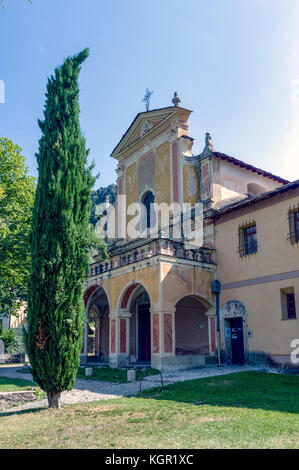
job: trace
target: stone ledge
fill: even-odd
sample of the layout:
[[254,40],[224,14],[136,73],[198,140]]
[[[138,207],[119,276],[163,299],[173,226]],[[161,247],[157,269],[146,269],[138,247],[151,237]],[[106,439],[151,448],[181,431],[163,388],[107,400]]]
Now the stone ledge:
[[0,364],[21,363],[24,363],[25,361],[25,353],[19,353],[17,354],[0,354]]
[[0,392],[0,409],[6,409],[17,405],[26,403],[34,401],[37,399],[36,394],[36,389],[28,389],[30,390],[20,391],[16,391]]

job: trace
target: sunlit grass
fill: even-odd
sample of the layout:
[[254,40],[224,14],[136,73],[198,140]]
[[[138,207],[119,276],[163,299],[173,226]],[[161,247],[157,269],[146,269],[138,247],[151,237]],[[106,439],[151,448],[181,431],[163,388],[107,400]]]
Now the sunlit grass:
[[1,432],[0,447],[5,448],[299,448],[299,377],[255,372],[245,372],[236,374],[195,380],[171,385],[165,388],[163,392],[159,389],[143,392],[139,398],[125,398],[65,406],[60,410],[42,410],[19,413],[10,412],[0,418]]
[[4,377],[0,376],[0,392],[17,391],[25,390],[27,389],[31,389],[34,387],[34,383],[29,380],[20,379]]

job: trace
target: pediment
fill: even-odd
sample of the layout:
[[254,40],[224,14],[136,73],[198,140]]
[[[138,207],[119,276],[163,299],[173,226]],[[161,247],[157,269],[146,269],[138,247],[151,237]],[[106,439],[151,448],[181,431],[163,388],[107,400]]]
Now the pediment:
[[177,108],[173,107],[170,107],[146,112],[138,114],[120,141],[112,152],[111,156],[117,158],[117,155],[138,141],[141,140],[168,119],[176,114]]

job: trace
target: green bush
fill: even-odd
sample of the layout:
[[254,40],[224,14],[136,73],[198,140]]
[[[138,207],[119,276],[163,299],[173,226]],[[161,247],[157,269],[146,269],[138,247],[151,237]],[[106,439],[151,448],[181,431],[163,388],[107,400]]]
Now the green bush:
[[23,338],[23,336],[18,336],[15,331],[16,330],[10,329],[0,329],[0,339],[4,341],[5,347],[5,352],[8,354],[20,354],[25,352],[25,346]]
[[8,354],[21,354],[25,352],[25,348],[24,341],[22,336],[15,335],[15,337],[13,340],[6,349]]
[[11,344],[12,344],[15,339],[16,335],[15,331],[10,329],[2,329],[1,327],[0,332],[0,339],[4,342],[6,350]]

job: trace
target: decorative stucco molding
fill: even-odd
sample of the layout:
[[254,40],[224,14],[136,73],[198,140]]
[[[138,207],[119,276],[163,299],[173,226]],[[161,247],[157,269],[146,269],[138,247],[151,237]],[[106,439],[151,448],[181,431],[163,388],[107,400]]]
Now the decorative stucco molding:
[[236,317],[244,317],[247,313],[245,306],[240,301],[236,300],[231,300],[227,302],[226,302],[222,309],[221,310],[221,317],[225,318]]

